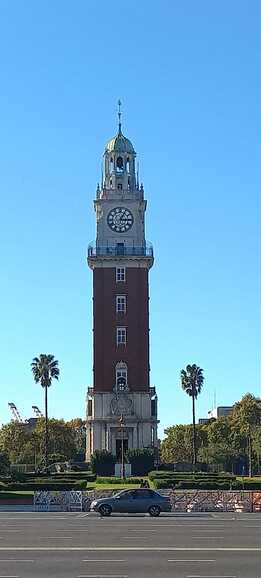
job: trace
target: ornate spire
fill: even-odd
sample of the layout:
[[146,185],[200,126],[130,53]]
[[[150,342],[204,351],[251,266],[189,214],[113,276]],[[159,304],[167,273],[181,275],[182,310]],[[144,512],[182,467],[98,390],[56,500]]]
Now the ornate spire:
[[121,104],[122,104],[119,98],[118,103],[118,110],[119,126],[119,131],[118,129],[119,134],[122,134],[121,127]]

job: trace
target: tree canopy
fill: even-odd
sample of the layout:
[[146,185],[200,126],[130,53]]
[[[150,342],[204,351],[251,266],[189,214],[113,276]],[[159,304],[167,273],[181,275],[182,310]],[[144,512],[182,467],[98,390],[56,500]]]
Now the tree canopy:
[[[11,463],[26,463],[37,464],[42,461],[44,454],[44,444],[45,422],[44,418],[38,418],[36,425],[33,429],[27,424],[13,421],[5,425],[0,428],[0,451],[5,452]],[[82,420],[66,422],[63,420],[49,419],[49,442],[50,454],[59,454],[65,457],[66,460],[78,458],[79,446],[84,453],[85,436],[82,434],[80,444],[78,438],[79,433],[75,427],[74,423],[83,424]]]
[[[261,399],[248,393],[238,402],[234,405],[232,413],[227,417],[221,417],[217,419],[212,419],[205,425],[196,424],[198,455],[199,462],[203,462],[215,465],[220,468],[229,471],[240,469],[246,471],[247,463],[252,472],[252,460],[255,473],[260,473],[261,437]],[[178,424],[165,429],[165,437],[161,444],[161,460],[166,463],[179,462],[191,463],[192,453],[192,425]]]

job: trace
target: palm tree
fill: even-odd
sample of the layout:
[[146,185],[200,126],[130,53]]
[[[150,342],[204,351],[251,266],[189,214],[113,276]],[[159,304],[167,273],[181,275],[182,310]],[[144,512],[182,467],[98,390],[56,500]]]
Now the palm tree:
[[48,398],[47,393],[48,389],[51,385],[53,378],[58,380],[59,374],[58,362],[53,355],[49,354],[40,354],[40,356],[33,359],[31,366],[34,377],[35,382],[38,383],[40,382],[41,386],[45,389],[45,465],[47,468],[48,462]]
[[203,370],[195,364],[191,365],[187,365],[186,369],[181,370],[181,382],[182,388],[192,399],[193,425],[193,470],[195,470],[197,459],[196,435],[195,418],[195,401],[200,393],[204,382]]

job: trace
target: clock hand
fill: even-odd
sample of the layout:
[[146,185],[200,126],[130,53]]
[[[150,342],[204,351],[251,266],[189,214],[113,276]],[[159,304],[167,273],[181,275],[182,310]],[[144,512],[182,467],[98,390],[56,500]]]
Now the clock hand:
[[122,221],[122,224],[126,224],[126,223],[128,219],[127,213],[126,210],[122,213],[120,220],[121,223]]

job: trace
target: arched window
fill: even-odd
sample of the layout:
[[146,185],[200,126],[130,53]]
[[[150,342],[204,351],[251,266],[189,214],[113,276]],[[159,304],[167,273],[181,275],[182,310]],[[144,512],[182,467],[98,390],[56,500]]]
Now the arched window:
[[123,158],[120,156],[117,158],[116,165],[117,172],[122,172],[124,168]]
[[112,179],[110,179],[110,188],[112,188]]
[[121,361],[116,364],[116,388],[117,392],[121,392],[128,391],[128,374],[127,365],[125,362]]

